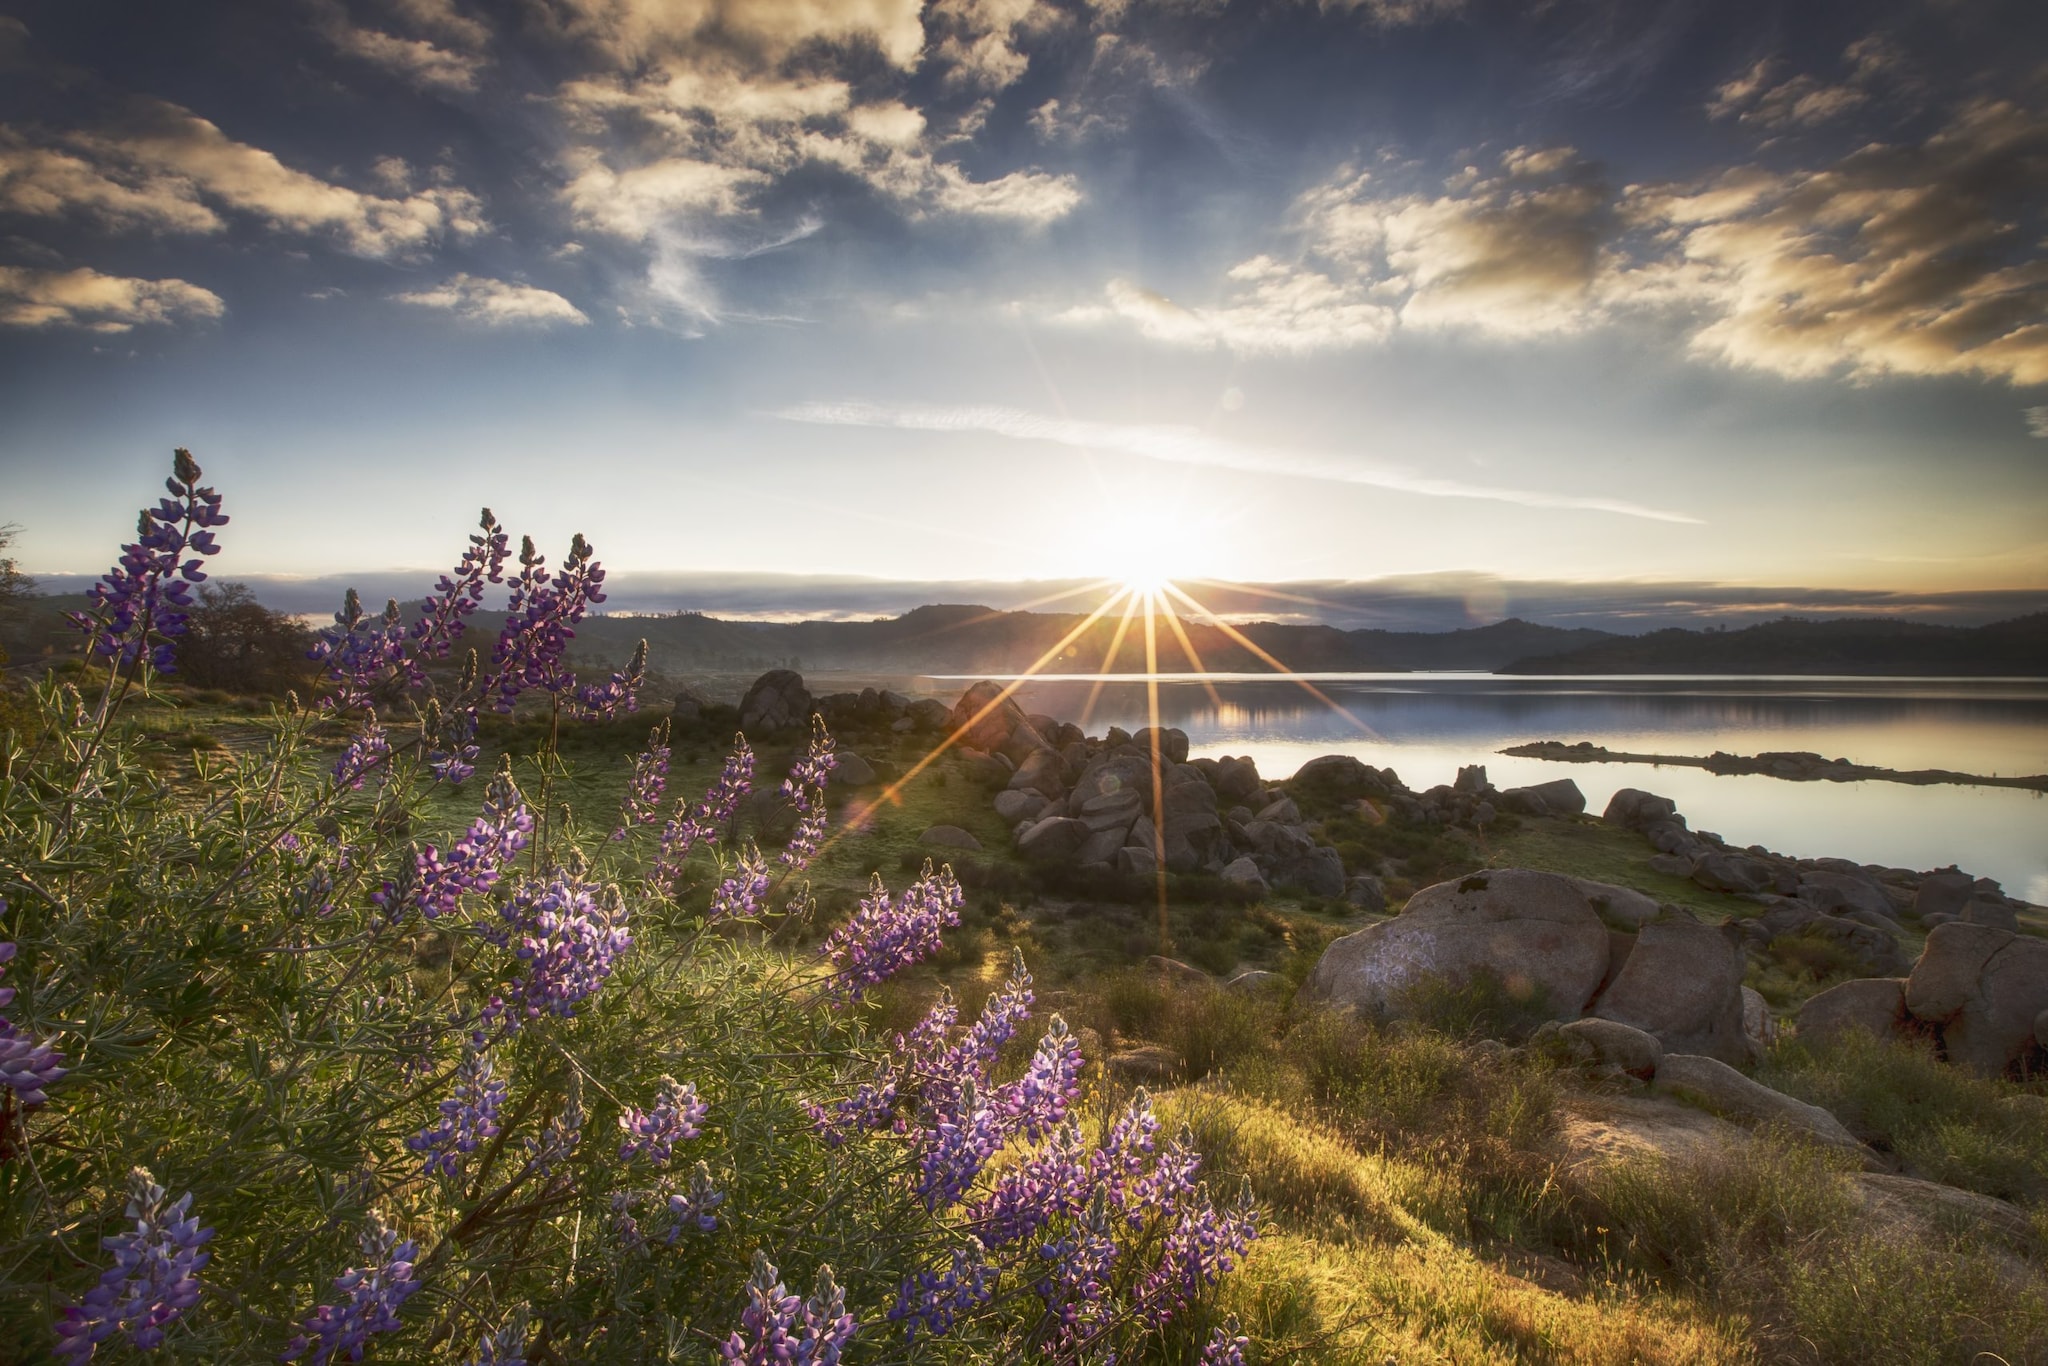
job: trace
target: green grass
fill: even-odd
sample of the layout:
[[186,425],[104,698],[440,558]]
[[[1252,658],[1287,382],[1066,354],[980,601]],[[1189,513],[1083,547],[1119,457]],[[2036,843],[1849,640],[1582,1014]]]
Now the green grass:
[[1499,867],[1523,867],[1581,877],[1637,889],[1661,901],[1682,905],[1710,922],[1753,917],[1759,908],[1742,898],[1701,888],[1689,880],[1657,872],[1648,865],[1657,852],[1638,834],[1586,817],[1525,819],[1517,830],[1491,842],[1487,865]]

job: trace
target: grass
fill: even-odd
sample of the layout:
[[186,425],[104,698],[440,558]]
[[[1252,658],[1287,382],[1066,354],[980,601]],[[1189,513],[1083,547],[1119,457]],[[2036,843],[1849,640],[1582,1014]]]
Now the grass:
[[1488,866],[1532,868],[1636,888],[1661,902],[1680,904],[1710,922],[1754,917],[1759,907],[1742,898],[1702,888],[1689,880],[1654,871],[1648,864],[1657,853],[1638,834],[1586,817],[1526,820],[1517,829],[1491,842]]

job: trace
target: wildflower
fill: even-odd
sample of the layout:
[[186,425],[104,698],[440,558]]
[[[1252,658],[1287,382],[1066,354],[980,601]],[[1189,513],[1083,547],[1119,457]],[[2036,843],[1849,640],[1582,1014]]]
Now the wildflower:
[[[46,1089],[67,1074],[68,1070],[61,1065],[62,1055],[50,1041],[38,1042],[18,1032],[12,1021],[0,1016],[0,1086],[12,1091],[23,1106],[41,1105],[47,1101]],[[18,949],[13,941],[0,941],[0,975],[4,975],[7,966],[16,956]],[[0,986],[0,1008],[10,1005],[16,997],[16,988]],[[0,898],[0,915],[4,915],[6,908],[5,898]]]
[[352,587],[345,592],[343,608],[333,616],[333,625],[322,630],[308,656],[325,665],[324,672],[335,687],[321,702],[322,707],[335,710],[371,709],[379,689],[386,686],[405,659],[405,635],[401,622],[402,615],[395,599],[389,600],[381,618],[370,618],[365,612],[358,592]]
[[920,877],[898,899],[891,896],[877,873],[873,879],[869,896],[861,901],[852,917],[826,940],[821,950],[836,967],[834,992],[854,1000],[904,967],[928,956],[941,946],[943,929],[957,925],[964,895],[949,865],[935,874],[928,860]]
[[630,1137],[619,1149],[619,1160],[625,1161],[643,1157],[656,1166],[665,1166],[670,1159],[674,1145],[697,1137],[709,1106],[697,1096],[694,1085],[678,1083],[671,1077],[662,1076],[657,1104],[648,1112],[629,1106],[619,1118],[619,1125]]
[[525,880],[501,910],[503,925],[487,930],[487,938],[510,947],[521,964],[521,973],[506,989],[510,1002],[494,1002],[494,1015],[516,1013],[515,1023],[549,1013],[564,1017],[573,1015],[575,1006],[602,988],[618,958],[631,944],[626,907],[616,888],[593,883],[562,867],[545,878]]
[[480,534],[472,534],[466,550],[452,575],[442,575],[435,585],[435,595],[420,603],[420,616],[407,633],[412,643],[407,663],[410,679],[416,684],[425,680],[418,666],[422,661],[443,659],[466,628],[462,620],[480,607],[485,584],[501,582],[509,548],[509,537],[486,506],[480,515]]
[[620,822],[610,837],[615,841],[624,839],[628,828],[652,822],[658,813],[665,789],[671,755],[668,721],[663,721],[650,731],[648,748],[636,756],[621,809]]
[[507,1321],[497,1332],[483,1336],[479,1341],[477,1352],[469,1366],[528,1366],[525,1354],[528,1326],[528,1311],[523,1306],[513,1313]]
[[982,1245],[971,1237],[964,1246],[952,1248],[942,1269],[920,1271],[900,1285],[896,1304],[887,1315],[891,1321],[905,1322],[907,1335],[913,1342],[920,1330],[936,1338],[950,1332],[959,1314],[968,1312],[991,1299],[991,1273]]
[[427,750],[427,766],[436,781],[458,786],[473,776],[480,746],[474,743],[478,727],[477,713],[473,706],[454,709],[453,715],[443,719],[440,715],[438,703],[429,703],[429,723],[423,727]]
[[373,715],[345,748],[332,769],[337,789],[358,790],[362,788],[365,776],[391,753],[391,747],[380,724]]
[[1021,1134],[1034,1143],[1061,1124],[1078,1092],[1082,1058],[1079,1045],[1062,1018],[1053,1017],[1024,1076],[1000,1088],[994,1097],[1008,1131]]
[[1099,1187],[1083,1216],[1070,1222],[1063,1234],[1042,1246],[1038,1253],[1045,1265],[1043,1275],[1034,1288],[1048,1309],[1070,1333],[1077,1327],[1092,1325],[1102,1317],[1119,1251],[1112,1232],[1113,1223],[1103,1191]]
[[403,1304],[421,1285],[414,1273],[415,1242],[400,1239],[373,1211],[361,1236],[362,1264],[337,1277],[332,1284],[341,1297],[340,1305],[320,1305],[308,1316],[280,1358],[291,1361],[311,1351],[310,1366],[321,1366],[338,1356],[358,1362],[371,1335],[398,1330],[401,1325],[398,1315]]
[[601,588],[606,572],[594,561],[590,544],[578,533],[560,570],[550,579],[544,558],[537,553],[530,538],[523,539],[520,557],[521,570],[514,580],[505,622],[492,654],[494,708],[508,714],[521,691],[543,691],[559,696],[574,684],[563,663],[568,645],[588,608],[606,600]]
[[749,843],[736,856],[730,873],[713,890],[706,917],[712,921],[751,917],[759,913],[762,901],[769,889],[771,880],[766,861],[756,846]]
[[87,650],[122,667],[132,667],[147,654],[149,664],[161,672],[174,670],[176,638],[186,633],[193,585],[206,579],[199,556],[214,556],[220,548],[211,530],[231,520],[220,512],[222,497],[211,488],[197,486],[203,471],[186,448],[174,451],[173,474],[165,483],[170,496],[138,514],[137,541],[123,546],[120,561],[87,591],[90,611],[67,614],[73,623],[89,633]]
[[696,843],[715,843],[737,811],[739,803],[751,789],[756,757],[743,734],[735,736],[735,747],[725,761],[720,774],[698,803],[690,808],[679,802],[675,817],[666,824],[661,834],[659,859],[653,878],[664,886],[674,883],[686,858]]
[[471,1052],[458,1067],[453,1094],[439,1105],[440,1120],[406,1141],[409,1149],[427,1154],[424,1169],[429,1175],[437,1171],[452,1178],[459,1173],[462,1155],[469,1153],[500,1132],[499,1117],[506,1094],[506,1084],[493,1078],[493,1063],[486,1053]]
[[756,1251],[748,1287],[749,1306],[742,1314],[742,1328],[733,1332],[721,1349],[724,1360],[736,1366],[836,1366],[857,1325],[852,1316],[844,1312],[844,1292],[836,1283],[828,1265],[820,1268],[814,1294],[808,1302],[789,1294],[763,1253]]
[[915,1192],[931,1211],[949,1207],[960,1199],[1005,1140],[1005,1127],[1000,1111],[986,1101],[975,1077],[969,1075],[938,1098],[928,1097],[928,1114],[919,1145]]
[[131,1170],[126,1216],[135,1221],[135,1229],[104,1238],[101,1247],[114,1254],[114,1263],[77,1306],[67,1309],[55,1326],[56,1356],[74,1363],[89,1361],[100,1344],[122,1332],[134,1349],[145,1352],[163,1343],[166,1328],[200,1299],[201,1289],[197,1274],[212,1255],[200,1250],[214,1235],[189,1214],[191,1193],[168,1205],[165,1192],[142,1167]]
[[780,856],[782,863],[793,869],[800,869],[808,865],[821,846],[829,815],[826,800],[826,788],[830,774],[837,765],[834,742],[821,716],[812,717],[812,735],[806,754],[798,760],[781,786],[781,791],[795,809],[798,817],[794,833]]
[[637,693],[645,678],[648,647],[646,639],[641,639],[627,668],[614,674],[603,684],[583,686],[577,689],[576,706],[585,718],[592,721],[612,719],[622,711],[631,712],[637,710]]
[[1245,1366],[1244,1350],[1249,1344],[1249,1339],[1241,1334],[1237,1319],[1233,1316],[1221,1327],[1214,1330],[1199,1359],[1198,1366]]
[[632,1211],[632,1196],[624,1191],[616,1191],[611,1195],[612,1234],[626,1252],[641,1252],[647,1248],[646,1239]]
[[687,1190],[670,1194],[667,1204],[670,1224],[664,1240],[673,1246],[687,1230],[706,1234],[717,1228],[716,1208],[725,1202],[725,1194],[715,1188],[708,1164],[701,1160],[693,1167]]
[[1182,1200],[1163,1241],[1159,1263],[1136,1289],[1135,1297],[1140,1318],[1157,1325],[1165,1323],[1180,1308],[1235,1267],[1257,1234],[1256,1218],[1248,1190],[1243,1193],[1235,1209],[1217,1210],[1204,1185]]
[[533,819],[512,777],[510,755],[505,756],[487,789],[479,818],[471,825],[466,835],[444,856],[430,843],[415,856],[414,875],[407,889],[387,885],[384,893],[372,897],[394,915],[404,908],[398,903],[401,893],[430,920],[456,910],[462,893],[488,893],[514,858],[526,846],[534,828]]

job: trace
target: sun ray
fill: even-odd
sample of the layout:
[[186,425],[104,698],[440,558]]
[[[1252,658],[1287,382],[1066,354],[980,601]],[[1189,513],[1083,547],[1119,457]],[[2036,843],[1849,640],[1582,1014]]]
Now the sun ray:
[[1169,625],[1178,639],[1185,653],[1207,694],[1219,713],[1224,709],[1224,703],[1214,684],[1209,678],[1206,666],[1170,602],[1162,596],[1158,601]]
[[1161,956],[1170,956],[1172,947],[1167,910],[1167,891],[1164,837],[1162,742],[1159,708],[1156,617],[1157,590],[1147,589],[1144,593],[1144,641],[1146,651],[1150,762],[1159,946]]
[[1197,578],[1183,578],[1175,581],[1179,583],[1239,592],[1262,598],[1324,608],[1332,610],[1344,610],[1344,605],[1313,597],[1289,593],[1256,585]]
[[977,616],[943,625],[909,639],[918,641],[927,640],[997,619],[1014,612],[1026,612],[1074,597],[1119,587],[1117,580],[1104,578],[1055,593],[1045,595],[1010,608],[992,609]]
[[[1006,701],[1026,682],[1062,653],[1070,644],[1127,595],[1127,590],[1120,590],[1089,614],[1056,643],[1048,648],[1021,674],[1013,678],[989,701],[963,723],[954,729],[900,778],[894,781],[872,801],[854,811],[840,829],[839,835],[863,828],[867,821],[882,805],[899,803],[901,790],[947,751],[956,745],[969,730]],[[820,856],[840,836],[836,835],[820,851]]]
[[1219,618],[1202,604],[1175,585],[1167,584],[1167,590],[1177,596],[1228,636],[1347,720],[1368,738],[1377,741],[1383,738],[1358,717],[1308,680],[1299,676],[1281,661],[1227,622]]
[[1127,603],[1120,621],[1113,635],[1102,665],[1085,701],[1078,724],[1085,730],[1091,720],[1093,709],[1108,681],[1118,653],[1129,630],[1138,598],[1134,593]]

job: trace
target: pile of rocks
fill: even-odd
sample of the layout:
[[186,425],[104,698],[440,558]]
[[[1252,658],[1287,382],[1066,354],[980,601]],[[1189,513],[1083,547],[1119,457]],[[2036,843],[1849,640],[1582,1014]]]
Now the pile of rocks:
[[[857,692],[843,692],[814,697],[798,672],[780,668],[763,674],[749,687],[740,705],[740,730],[750,735],[769,735],[806,727],[813,712],[822,716],[830,727],[841,728],[853,725],[885,723],[896,732],[944,730],[952,712],[938,699],[911,699],[891,690],[869,687]],[[693,717],[705,700],[693,690],[685,689],[678,699],[678,710],[690,706]]]
[[[1133,734],[1112,726],[1099,738],[1047,715],[1027,714],[992,682],[969,687],[952,711],[951,724],[961,735],[958,758],[968,771],[996,788],[995,811],[1012,827],[1018,853],[1036,864],[1102,868],[1133,876],[1152,876],[1161,865],[1174,872],[1207,871],[1255,895],[1281,884],[1377,910],[1384,909],[1384,892],[1375,877],[1348,877],[1338,851],[1316,841],[1293,798],[1264,782],[1251,758],[1188,759],[1189,737],[1178,728],[1142,729]],[[1309,780],[1339,783],[1348,795],[1404,793],[1396,777],[1342,756],[1330,756],[1303,769]]]
[[1842,983],[1809,999],[1796,1016],[1801,1037],[1824,1038],[1850,1030],[1864,1030],[1881,1037],[1931,1038],[1948,1060],[1984,1075],[1997,1076],[2013,1070],[2037,1071],[2048,1062],[2048,940],[1978,924],[1946,921],[1930,931],[1924,949],[1907,976],[1861,979]]

